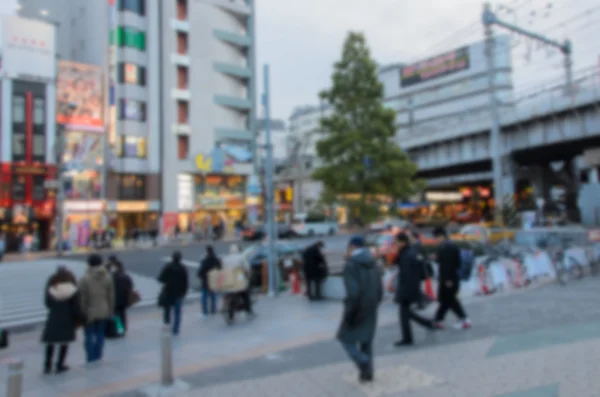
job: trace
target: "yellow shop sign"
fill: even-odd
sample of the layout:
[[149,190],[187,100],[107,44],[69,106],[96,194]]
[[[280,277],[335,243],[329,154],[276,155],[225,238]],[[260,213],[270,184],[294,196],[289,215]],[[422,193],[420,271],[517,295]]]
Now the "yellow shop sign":
[[213,163],[213,159],[211,155],[202,154],[198,154],[195,158],[195,165],[197,170],[204,173],[231,173],[233,169],[232,169],[231,165],[225,164],[224,163],[223,168],[219,169],[214,169],[216,168]]

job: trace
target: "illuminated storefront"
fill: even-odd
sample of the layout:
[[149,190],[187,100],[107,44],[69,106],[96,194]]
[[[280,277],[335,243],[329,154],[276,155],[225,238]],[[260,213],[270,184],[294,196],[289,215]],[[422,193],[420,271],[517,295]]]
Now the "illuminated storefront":
[[74,247],[85,247],[88,243],[91,233],[102,229],[102,219],[105,206],[103,201],[99,200],[86,200],[84,201],[66,201],[64,204],[64,217],[63,232],[68,239]]
[[294,190],[290,183],[286,186],[279,186],[276,188],[274,198],[275,196],[276,215],[277,221],[287,223],[291,222],[293,215],[294,210],[293,205]]
[[115,230],[118,237],[125,237],[135,231],[141,231],[151,233],[157,233],[159,229],[159,216],[158,211],[161,204],[157,201],[145,201],[141,200],[137,201],[133,200],[129,201],[108,202],[109,220],[110,224]]
[[231,230],[235,221],[246,217],[246,177],[239,175],[225,175],[210,174],[206,175],[196,175],[194,178],[195,200],[194,227],[198,229],[204,229],[210,221],[215,226],[221,219],[226,225],[228,230]]

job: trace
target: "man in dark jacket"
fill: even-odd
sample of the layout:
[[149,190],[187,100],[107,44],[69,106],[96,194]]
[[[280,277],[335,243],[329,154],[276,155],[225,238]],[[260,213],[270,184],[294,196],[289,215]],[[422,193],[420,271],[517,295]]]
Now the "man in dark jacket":
[[181,322],[181,313],[183,301],[188,290],[188,272],[181,262],[183,256],[177,251],[172,254],[172,261],[163,268],[157,280],[163,285],[162,290],[159,296],[159,300],[158,304],[163,308],[163,320],[164,324],[171,324],[171,311],[174,317],[172,326],[173,334],[178,336]]
[[394,344],[398,347],[410,345],[414,344],[410,320],[414,321],[420,325],[428,329],[435,329],[433,322],[420,316],[413,311],[411,306],[416,303],[420,303],[422,299],[421,283],[424,270],[422,262],[418,259],[416,251],[410,244],[410,239],[408,235],[404,233],[397,234],[397,242],[399,249],[396,263],[399,269],[399,273],[395,295],[395,302],[399,304],[400,310],[400,319],[402,335],[402,339]]
[[458,298],[460,286],[459,272],[461,264],[461,253],[459,247],[449,239],[446,230],[440,227],[435,229],[433,234],[440,244],[436,256],[439,267],[438,286],[438,297],[439,305],[434,320],[437,328],[442,328],[442,323],[448,310],[453,311],[460,320],[455,327],[459,329],[467,329],[471,327],[471,323],[468,318]]
[[381,276],[369,249],[365,246],[365,242],[362,236],[355,236],[350,239],[347,254],[347,261],[344,267],[343,275],[346,292],[346,297],[344,301],[344,311],[337,337],[350,357],[359,369],[359,382],[369,382],[373,380],[373,367],[372,344],[376,332],[378,307],[382,300],[383,292]]
[[311,245],[305,249],[302,255],[303,259],[304,272],[306,283],[307,295],[310,300],[322,300],[321,289],[322,280],[327,277],[327,263],[322,251],[324,245],[323,241],[319,241],[312,245]]

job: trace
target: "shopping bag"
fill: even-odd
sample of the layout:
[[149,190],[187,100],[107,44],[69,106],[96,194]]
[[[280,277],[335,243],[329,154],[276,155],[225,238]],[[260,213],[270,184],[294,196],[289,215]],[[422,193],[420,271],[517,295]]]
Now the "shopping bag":
[[131,291],[128,298],[128,307],[130,307],[138,303],[141,299],[141,297],[138,291],[134,290],[131,290]]
[[396,269],[386,269],[385,274],[384,272],[383,284],[385,292],[394,293],[396,289],[396,287],[398,274],[398,270]]
[[124,334],[124,328],[122,322],[118,316],[114,316],[106,322],[105,336],[109,339],[114,339],[122,337]]
[[4,349],[8,347],[9,345],[9,332],[6,330],[0,329],[0,349]]
[[124,326],[122,322],[120,317],[114,315],[113,320],[115,322],[115,326],[117,334],[117,335],[122,336],[125,332]]

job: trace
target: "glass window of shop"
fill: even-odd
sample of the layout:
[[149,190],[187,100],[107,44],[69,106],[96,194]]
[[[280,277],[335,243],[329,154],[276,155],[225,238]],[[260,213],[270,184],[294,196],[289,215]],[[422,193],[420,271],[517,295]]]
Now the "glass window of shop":
[[118,195],[120,200],[144,200],[146,197],[146,185],[145,176],[141,175],[129,174],[124,174],[119,176],[118,189],[119,194]]
[[117,144],[118,147],[116,151],[118,157],[127,158],[132,158],[145,159],[147,156],[147,142],[146,138],[142,137],[132,136],[123,135],[118,137]]

